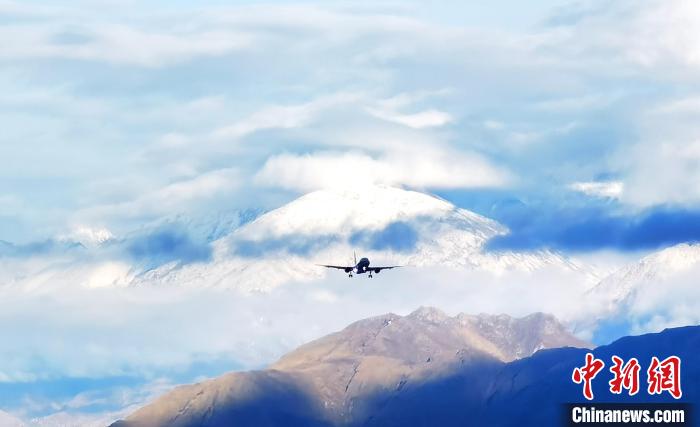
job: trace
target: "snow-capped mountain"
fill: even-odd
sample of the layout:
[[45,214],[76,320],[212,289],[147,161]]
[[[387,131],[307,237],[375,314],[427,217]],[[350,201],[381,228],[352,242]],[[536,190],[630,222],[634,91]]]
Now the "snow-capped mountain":
[[495,253],[484,251],[485,243],[495,236],[507,233],[507,228],[495,221],[454,205],[438,197],[414,191],[379,186],[352,190],[321,190],[310,193],[261,216],[212,243],[212,259],[208,262],[183,265],[173,261],[135,277],[135,283],[179,283],[197,286],[212,286],[250,290],[265,290],[288,281],[300,281],[319,278],[328,273],[314,265],[320,263],[351,264],[353,250],[370,257],[374,264],[397,264],[415,267],[445,267],[483,271],[498,274],[508,271],[531,271],[550,266],[579,272],[593,281],[596,276],[590,270],[554,252],[542,251],[531,253],[505,252]]
[[58,236],[57,240],[61,242],[73,243],[77,243],[85,247],[97,247],[106,243],[115,238],[113,234],[109,229],[102,227],[95,228],[83,226],[77,226],[67,233]]
[[617,328],[622,328],[631,333],[654,331],[667,327],[700,323],[700,291],[697,286],[697,278],[700,271],[700,244],[687,244],[683,243],[650,254],[637,261],[623,267],[605,278],[588,292],[586,297],[599,306],[599,312],[595,321],[612,324]]
[[140,229],[124,237],[125,240],[140,235],[148,234],[159,230],[176,228],[186,230],[188,235],[194,240],[202,242],[212,242],[228,235],[238,228],[252,221],[265,211],[258,209],[245,209],[241,210],[219,211],[200,216],[195,216],[179,214],[168,216],[147,224]]
[[30,279],[34,288],[50,281],[53,287],[65,282],[89,287],[122,286],[173,286],[232,288],[248,291],[264,291],[287,282],[313,280],[329,273],[315,264],[351,264],[353,251],[370,258],[374,265],[395,264],[417,267],[441,267],[484,272],[497,275],[510,271],[530,272],[551,267],[579,274],[594,285],[598,280],[592,269],[551,251],[525,252],[491,252],[484,249],[490,238],[508,233],[508,229],[495,221],[467,210],[458,208],[447,201],[431,195],[397,188],[377,186],[351,190],[320,190],[305,195],[279,208],[263,214],[216,216],[207,221],[175,217],[121,238],[111,237],[100,246],[91,248],[74,263],[63,263],[57,268],[47,268]]
[[603,294],[609,297],[611,304],[616,305],[623,301],[639,288],[648,284],[659,284],[668,281],[674,277],[700,267],[700,244],[689,244],[683,243],[653,253],[642,258],[638,261],[627,265],[603,279],[596,287],[591,290],[591,294]]

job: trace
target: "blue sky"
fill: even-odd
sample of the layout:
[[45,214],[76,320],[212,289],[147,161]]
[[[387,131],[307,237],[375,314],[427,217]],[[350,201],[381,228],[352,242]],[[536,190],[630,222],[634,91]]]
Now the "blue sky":
[[[0,239],[21,244],[69,234],[77,229],[107,229],[119,235],[164,216],[246,208],[272,208],[300,193],[327,185],[358,185],[379,182],[449,194],[468,193],[474,209],[487,201],[520,200],[542,217],[548,217],[581,218],[582,225],[604,221],[617,228],[661,208],[676,221],[693,221],[697,208],[700,152],[694,120],[698,110],[697,40],[692,31],[681,30],[697,11],[693,2],[576,2],[528,2],[527,7],[503,1],[487,6],[439,2],[429,7],[416,3],[177,2],[171,3],[78,2],[71,5],[9,1],[0,8],[4,45],[0,54],[1,119]],[[600,246],[628,247],[624,244],[600,242]],[[567,246],[553,238],[543,244]]]

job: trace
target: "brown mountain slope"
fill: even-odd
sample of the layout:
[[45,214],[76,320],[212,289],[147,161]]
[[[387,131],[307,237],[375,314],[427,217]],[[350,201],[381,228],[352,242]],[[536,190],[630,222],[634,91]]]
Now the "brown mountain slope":
[[505,315],[459,315],[451,317],[434,308],[421,308],[407,316],[388,314],[359,321],[338,332],[299,347],[264,371],[233,373],[197,384],[177,388],[116,424],[123,427],[158,426],[281,425],[329,425],[366,423],[383,403],[415,385],[436,382],[459,371],[469,371],[467,387],[477,395],[486,389],[486,381],[505,362],[528,356],[540,349],[565,346],[584,347],[588,345],[569,334],[553,317],[539,313],[516,319]]

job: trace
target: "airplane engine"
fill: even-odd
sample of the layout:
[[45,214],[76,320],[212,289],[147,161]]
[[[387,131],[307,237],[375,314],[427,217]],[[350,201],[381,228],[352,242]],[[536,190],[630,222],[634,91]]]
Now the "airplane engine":
[[347,273],[353,272],[351,271],[353,270],[352,267],[348,267],[350,268],[346,268],[343,270]]
[[380,269],[376,269],[373,271],[377,274],[380,273],[381,270]]

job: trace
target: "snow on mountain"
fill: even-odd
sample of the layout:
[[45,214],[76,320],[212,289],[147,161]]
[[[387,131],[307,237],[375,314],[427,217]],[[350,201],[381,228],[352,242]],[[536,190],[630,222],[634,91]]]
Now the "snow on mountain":
[[557,253],[545,250],[536,252],[486,251],[485,246],[489,239],[509,232],[507,228],[495,221],[467,210],[458,208],[446,200],[419,192],[383,186],[369,187],[352,190],[320,190],[305,195],[279,208],[261,215],[257,212],[237,212],[196,219],[177,216],[163,220],[119,238],[103,230],[84,232],[93,244],[72,260],[48,266],[31,274],[15,276],[10,282],[21,283],[29,279],[32,288],[57,287],[62,283],[93,287],[128,286],[169,286],[231,288],[247,291],[266,291],[287,282],[319,279],[330,273],[314,264],[353,264],[352,254],[369,257],[374,265],[404,265],[414,267],[443,267],[500,275],[510,271],[529,272],[551,267],[580,275],[593,284],[599,281],[593,270]]
[[427,194],[392,187],[375,186],[352,190],[320,190],[305,195],[279,208],[264,215],[239,232],[244,237],[258,239],[265,237],[280,237],[298,234],[314,235],[345,234],[358,230],[379,230],[394,222],[410,220],[421,217],[438,218],[448,218],[460,222],[463,226],[472,230],[477,238],[483,238],[505,233],[506,229],[494,221],[465,210],[458,210],[449,202]]
[[85,226],[77,226],[67,233],[59,236],[57,240],[64,242],[75,242],[87,247],[97,247],[115,238],[114,234],[108,229],[104,227],[96,227],[96,228]]
[[655,331],[668,327],[700,323],[700,291],[697,286],[697,278],[700,271],[700,244],[687,244],[683,243],[658,251],[644,257],[638,261],[623,267],[605,278],[587,293],[586,298],[598,305],[599,309],[594,321],[602,324],[601,330],[616,329],[614,335]]
[[423,193],[395,188],[378,186],[352,190],[319,190],[303,196],[279,208],[264,214],[214,242],[211,262],[183,266],[174,261],[135,277],[136,283],[180,283],[193,286],[211,286],[255,291],[266,290],[288,281],[302,281],[321,278],[328,273],[314,264],[321,263],[352,265],[352,252],[357,251],[358,256],[369,256],[374,265],[396,264],[417,267],[447,267],[483,271],[499,275],[507,271],[531,271],[550,266],[577,272],[593,281],[597,278],[590,270],[554,252],[542,251],[529,253],[505,252],[495,253],[484,251],[485,244],[490,238],[507,233],[507,228],[495,221],[467,210],[458,208],[443,199]]
[[651,254],[618,270],[602,280],[596,287],[591,290],[591,294],[604,295],[610,299],[611,308],[630,296],[638,288],[647,284],[665,282],[677,275],[687,272],[696,267],[700,267],[700,244],[688,244],[684,243],[673,246]]
[[229,234],[241,226],[250,222],[263,213],[263,211],[258,209],[242,209],[244,210],[221,211],[208,214],[201,216],[194,216],[179,214],[165,217],[144,226],[136,232],[123,238],[128,239],[134,235],[142,235],[151,233],[158,230],[169,229],[173,228],[186,230],[189,236],[195,240],[205,242],[211,242],[219,239]]

